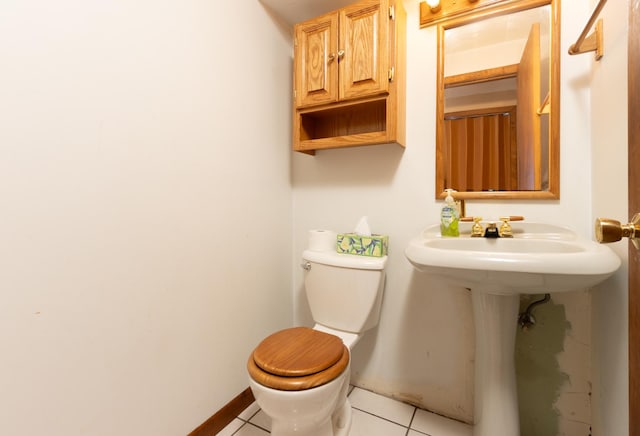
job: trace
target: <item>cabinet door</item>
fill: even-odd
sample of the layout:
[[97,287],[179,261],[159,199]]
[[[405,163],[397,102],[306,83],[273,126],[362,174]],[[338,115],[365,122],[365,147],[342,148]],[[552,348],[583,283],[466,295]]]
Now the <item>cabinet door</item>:
[[297,107],[333,102],[338,100],[338,16],[335,12],[296,25],[294,40],[294,65],[295,99]]
[[344,52],[339,61],[340,87],[339,99],[345,99],[359,97],[388,91],[389,81],[388,77],[389,61],[389,11],[388,0],[365,0],[340,10],[340,41],[339,46]]

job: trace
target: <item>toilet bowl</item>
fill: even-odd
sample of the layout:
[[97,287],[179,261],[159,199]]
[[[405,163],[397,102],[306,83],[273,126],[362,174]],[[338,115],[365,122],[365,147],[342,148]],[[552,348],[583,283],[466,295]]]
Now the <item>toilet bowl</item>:
[[278,436],[301,435],[332,436],[347,435],[350,427],[351,409],[346,397],[349,384],[350,352],[339,337],[303,326],[279,331],[268,337],[258,345],[248,360],[247,367],[250,377],[250,386],[257,402],[265,413],[272,419],[271,433]]
[[267,336],[252,352],[247,362],[250,386],[256,401],[265,414],[271,418],[271,435],[278,436],[348,436],[351,424],[351,407],[347,398],[350,376],[350,359],[351,351],[364,332],[378,325],[384,282],[384,269],[387,257],[369,258],[332,252],[314,252],[306,250],[303,254],[305,274],[305,289],[313,317],[316,322],[315,327],[295,327],[282,330]]

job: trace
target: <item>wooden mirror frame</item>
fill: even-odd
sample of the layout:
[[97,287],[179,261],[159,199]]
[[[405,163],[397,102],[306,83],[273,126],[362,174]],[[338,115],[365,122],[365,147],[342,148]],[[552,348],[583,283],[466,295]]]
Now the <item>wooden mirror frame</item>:
[[559,181],[560,129],[560,0],[520,0],[522,1],[499,3],[493,7],[470,13],[462,17],[442,21],[437,26],[437,66],[436,131],[436,175],[435,192],[436,198],[443,198],[447,195],[444,191],[445,187],[444,136],[444,34],[445,30],[457,27],[499,15],[504,15],[547,5],[551,5],[550,91],[549,142],[549,190],[539,191],[461,191],[456,194],[457,199],[521,199],[548,200],[559,199],[560,193]]

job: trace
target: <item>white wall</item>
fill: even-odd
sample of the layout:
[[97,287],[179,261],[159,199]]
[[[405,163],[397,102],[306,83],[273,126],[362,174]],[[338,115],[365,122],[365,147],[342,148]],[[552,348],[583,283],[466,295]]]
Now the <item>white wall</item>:
[[[590,66],[585,81],[591,90],[591,126],[593,162],[592,170],[593,202],[593,216],[611,218],[626,222],[630,217],[628,213],[627,164],[628,125],[627,96],[627,66],[629,1],[607,2],[601,14],[604,25],[604,56],[598,63],[589,55]],[[593,348],[592,352],[593,368],[593,436],[629,435],[628,382],[628,241],[610,244],[623,261],[623,265],[613,279],[599,287],[593,294]]]
[[[379,328],[366,336],[354,352],[353,380],[358,385],[417,404],[448,416],[467,421],[473,419],[473,328],[470,298],[466,290],[449,287],[413,270],[403,255],[405,245],[426,226],[438,220],[441,203],[434,199],[435,137],[436,37],[435,28],[418,29],[418,1],[405,0],[408,16],[407,41],[407,146],[405,150],[393,145],[321,151],[314,157],[299,154],[293,155],[294,257],[304,250],[308,229],[325,228],[337,231],[350,231],[361,215],[368,215],[373,231],[390,235],[390,252],[386,290]],[[467,213],[488,218],[508,214],[522,214],[530,221],[548,221],[567,225],[586,237],[592,238],[591,150],[589,73],[591,62],[587,55],[571,57],[567,54],[568,47],[581,31],[591,11],[578,0],[564,0],[562,4],[561,95],[561,200],[554,201],[468,201]],[[573,331],[567,338],[564,354],[557,357],[561,368],[570,377],[556,405],[561,414],[560,433],[565,434],[589,428],[589,422],[574,423],[579,408],[579,419],[584,419],[584,404],[589,405],[589,381],[583,376],[589,373],[589,344],[580,343],[586,331]],[[578,330],[590,329],[589,314],[580,309],[590,306],[590,295],[582,291],[557,297],[565,305],[569,323]],[[302,273],[297,267],[294,273],[294,296],[295,324],[312,324],[302,285]],[[617,388],[612,396],[623,395]]]
[[[412,270],[402,253],[408,240],[438,218],[440,203],[434,200],[435,31],[418,28],[418,1],[405,0],[408,16],[407,148],[380,146],[319,152],[315,157],[290,153],[291,46],[288,33],[278,30],[257,1],[228,2],[76,1],[8,0],[0,3],[0,263],[0,433],[15,435],[186,434],[247,386],[244,365],[251,348],[269,332],[292,324],[311,324],[298,265],[309,228],[350,230],[362,214],[369,216],[373,230],[391,235],[391,254],[380,328],[366,336],[354,354],[354,382],[466,421],[472,418],[473,336],[470,301],[465,290],[447,288]],[[561,201],[468,202],[469,213],[487,216],[522,214],[531,219],[565,223],[589,237],[594,216],[626,217],[626,193],[622,192],[626,128],[624,65],[626,5],[607,4],[607,51],[602,63],[594,64],[588,55],[570,57],[565,54],[592,10],[577,0],[563,0],[562,19]],[[594,435],[626,434],[626,271],[621,271],[593,297]],[[570,313],[585,305],[583,293],[561,298]]]
[[266,333],[291,324],[291,192],[289,180],[291,44],[256,1],[153,1],[5,0],[0,3],[0,339],[0,435],[172,435],[186,434],[248,386],[244,366],[249,352]]

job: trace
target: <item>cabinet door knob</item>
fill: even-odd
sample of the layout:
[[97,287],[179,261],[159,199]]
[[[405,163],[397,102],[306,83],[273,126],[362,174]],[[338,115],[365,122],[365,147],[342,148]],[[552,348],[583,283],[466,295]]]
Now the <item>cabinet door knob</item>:
[[327,57],[328,63],[332,62],[334,61],[336,56],[335,53],[330,53]]
[[338,59],[342,59],[344,57],[345,53],[345,51],[343,50],[339,50],[337,54],[338,54]]

